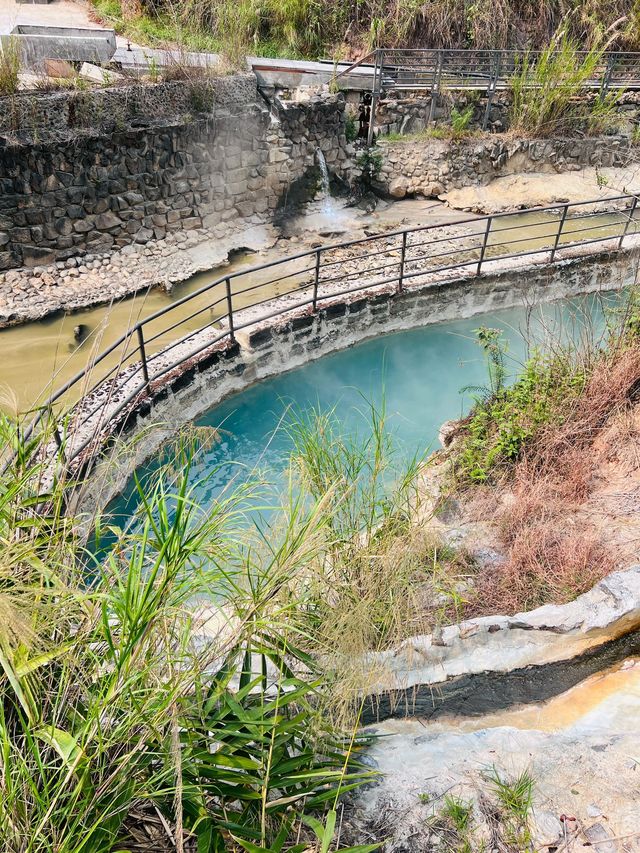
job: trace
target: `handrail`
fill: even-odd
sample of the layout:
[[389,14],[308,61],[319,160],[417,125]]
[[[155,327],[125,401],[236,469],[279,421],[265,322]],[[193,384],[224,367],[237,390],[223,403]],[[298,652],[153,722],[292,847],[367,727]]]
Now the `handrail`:
[[350,73],[358,67],[362,65],[367,62],[370,58],[375,56],[377,51],[375,49],[371,51],[363,57],[352,64],[338,74],[335,78],[335,81],[346,75]]
[[[378,48],[342,72],[337,79],[373,57],[371,93],[374,106],[383,93],[394,90],[429,90],[431,97],[429,120],[433,120],[435,101],[443,86],[484,91],[487,101],[482,127],[486,129],[493,99],[498,88],[507,88],[520,67],[525,56],[534,66],[544,51],[522,51],[511,49],[392,48]],[[640,52],[606,51],[594,69],[592,78],[583,82],[582,90],[599,90],[603,95],[613,88],[640,89]],[[372,141],[375,110],[372,106],[372,119],[370,123],[369,145]],[[588,57],[588,51],[577,51],[577,57]]]
[[[132,402],[188,362],[226,341],[234,344],[240,331],[301,309],[316,313],[326,303],[349,294],[393,286],[398,293],[422,283],[449,281],[463,273],[471,278],[478,277],[489,262],[541,254],[544,260],[553,264],[567,247],[587,246],[613,240],[615,250],[622,248],[636,214],[637,195],[623,194],[609,198],[551,205],[510,213],[460,218],[448,223],[412,227],[350,241],[340,241],[224,275],[133,324],[130,328],[49,397],[26,432],[27,438],[38,426],[46,413],[54,413],[54,407],[70,390],[91,379],[98,366],[117,353],[116,365],[109,366],[66,414],[81,442],[67,441],[65,466],[71,465]],[[532,214],[549,214],[533,227],[544,230],[529,237],[519,235],[523,225],[504,220]],[[162,338],[182,326],[183,334],[152,353],[148,345],[162,342]],[[180,308],[205,296],[205,302],[186,318],[180,316]],[[195,329],[185,328],[187,321],[220,308]],[[286,264],[288,269],[264,282],[253,280],[257,274],[281,269]],[[260,288],[267,288],[286,282],[285,292],[260,294]],[[592,221],[611,210],[616,205],[615,222]],[[158,331],[148,332],[150,325],[167,318],[169,322]],[[472,231],[461,231],[459,227],[473,223]],[[530,247],[535,239],[541,245]]]

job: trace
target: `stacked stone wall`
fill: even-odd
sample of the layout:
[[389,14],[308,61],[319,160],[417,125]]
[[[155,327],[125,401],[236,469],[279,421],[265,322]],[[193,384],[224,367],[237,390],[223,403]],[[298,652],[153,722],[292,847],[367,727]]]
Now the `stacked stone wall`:
[[455,141],[434,139],[387,141],[381,140],[378,147],[383,156],[378,182],[378,190],[397,198],[413,195],[435,197],[451,189],[490,183],[495,177],[530,172],[556,173],[579,170],[585,167],[624,167],[630,163],[635,150],[628,138],[618,137],[571,139],[514,139],[493,135]]
[[[129,112],[118,126],[89,127],[70,139],[68,119],[39,133],[34,119],[23,140],[7,134],[0,152],[0,270],[26,266],[40,266],[78,256],[108,252],[131,244],[163,239],[168,233],[205,228],[218,238],[240,224],[264,222],[276,211],[289,185],[314,165],[317,148],[323,150],[334,171],[342,175],[348,170],[350,153],[344,130],[344,98],[339,95],[317,96],[302,104],[277,102],[271,109],[258,97],[255,76],[242,74],[237,78],[220,78],[226,85],[205,91],[212,100],[198,115],[182,111],[193,94],[186,86],[137,87],[136,97],[148,98],[146,120],[135,121]],[[163,92],[168,99],[159,118],[152,108]],[[46,96],[41,119],[45,123],[52,97]]]

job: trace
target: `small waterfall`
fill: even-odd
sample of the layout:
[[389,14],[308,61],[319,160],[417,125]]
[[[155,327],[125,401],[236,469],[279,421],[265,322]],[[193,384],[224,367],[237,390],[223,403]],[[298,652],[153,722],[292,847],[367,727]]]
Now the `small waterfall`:
[[322,151],[319,147],[316,151],[316,159],[321,175],[322,205],[323,212],[328,213],[334,212],[335,208],[330,191],[330,177],[325,158]]

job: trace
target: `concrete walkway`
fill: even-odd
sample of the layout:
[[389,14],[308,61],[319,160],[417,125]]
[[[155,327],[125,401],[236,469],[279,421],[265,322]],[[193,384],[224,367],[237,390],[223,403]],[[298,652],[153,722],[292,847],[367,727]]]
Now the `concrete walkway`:
[[[23,24],[89,28],[101,28],[100,24],[90,18],[91,5],[71,0],[55,0],[49,3],[18,3],[14,0],[0,0],[0,35],[9,33],[19,24]],[[314,86],[329,82],[335,73],[334,64],[330,61],[316,62],[249,56],[247,62],[257,75],[260,83],[267,86],[274,85],[287,87]],[[159,65],[171,64],[175,59],[175,52],[138,45],[121,36],[117,36],[117,49],[113,59],[127,68],[145,68],[152,57]],[[219,54],[179,51],[180,62],[196,66],[215,67],[221,62]],[[360,67],[340,81],[346,88],[370,90],[372,68]],[[350,63],[341,63],[338,67],[338,72],[347,68]]]

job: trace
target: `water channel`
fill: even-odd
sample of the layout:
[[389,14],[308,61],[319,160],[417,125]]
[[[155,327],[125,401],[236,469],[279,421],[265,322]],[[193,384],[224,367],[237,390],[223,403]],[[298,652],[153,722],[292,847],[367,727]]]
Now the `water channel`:
[[[431,202],[412,200],[393,204],[375,214],[358,214],[344,210],[333,211],[328,218],[324,210],[319,220],[311,217],[299,225],[302,236],[294,243],[279,243],[258,255],[246,253],[236,256],[227,266],[196,275],[169,294],[159,290],[144,292],[112,304],[64,316],[58,316],[0,331],[0,387],[4,389],[4,396],[16,401],[20,409],[27,409],[46,397],[84,367],[95,354],[105,349],[133,323],[148,316],[226,274],[269,262],[331,240],[327,236],[327,218],[344,233],[344,237],[334,236],[333,240],[363,236],[369,226],[384,230],[443,223],[463,219],[465,215]],[[500,252],[500,246],[509,243],[509,251],[531,251],[550,246],[557,225],[549,223],[549,213],[523,213],[496,219],[489,240],[489,256]],[[615,214],[604,214],[591,217],[587,222],[566,220],[559,244],[579,239],[602,239],[621,233],[624,218]],[[286,277],[283,283],[270,284],[234,299],[234,310],[251,304],[253,300],[276,296],[292,286],[303,262],[296,261],[279,266],[279,276]],[[155,352],[177,337],[201,327],[203,314],[181,325],[179,331],[157,337],[150,349]],[[211,294],[205,293],[174,313],[172,323],[211,303]],[[248,284],[258,286],[273,279],[273,270],[266,269],[252,273]],[[89,332],[80,345],[74,340],[74,328],[81,323]],[[166,320],[157,320],[158,329],[166,327]],[[151,323],[147,331],[151,335],[157,330]],[[244,277],[241,287],[246,288],[249,281]],[[112,359],[114,365],[118,357],[116,352]]]

